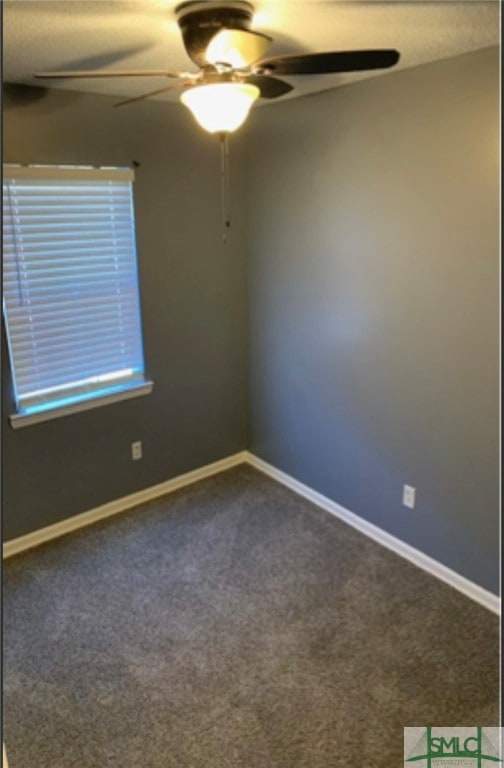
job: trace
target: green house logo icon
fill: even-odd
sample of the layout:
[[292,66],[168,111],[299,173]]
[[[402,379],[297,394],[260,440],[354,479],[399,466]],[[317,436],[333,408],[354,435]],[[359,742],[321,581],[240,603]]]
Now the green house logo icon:
[[448,768],[457,766],[468,765],[479,768],[488,767],[493,763],[502,763],[499,746],[492,743],[485,732],[483,727],[479,726],[473,729],[463,728],[463,735],[452,735],[459,729],[447,728],[438,728],[435,736],[431,726],[427,726],[422,735],[405,760],[405,765],[411,763],[418,763],[419,768],[432,768],[444,765]]

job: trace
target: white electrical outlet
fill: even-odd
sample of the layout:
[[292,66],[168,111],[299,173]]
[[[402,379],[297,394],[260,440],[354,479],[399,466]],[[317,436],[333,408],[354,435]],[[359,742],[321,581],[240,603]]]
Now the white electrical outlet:
[[134,460],[138,460],[142,458],[142,445],[141,441],[136,441],[131,444],[131,448],[132,458]]
[[413,509],[415,505],[415,498],[416,490],[414,487],[407,485],[403,485],[403,496],[402,501],[403,505],[409,508]]

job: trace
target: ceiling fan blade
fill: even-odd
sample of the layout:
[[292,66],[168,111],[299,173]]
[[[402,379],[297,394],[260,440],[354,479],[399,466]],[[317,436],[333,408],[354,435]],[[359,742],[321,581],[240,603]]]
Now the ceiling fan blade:
[[215,65],[219,63],[229,64],[236,69],[247,67],[262,57],[271,44],[272,40],[269,36],[254,31],[239,29],[222,29],[212,37],[205,51],[205,58],[208,63]]
[[171,90],[175,90],[182,89],[193,84],[190,82],[180,82],[182,83],[172,84],[163,88],[157,89],[141,95],[124,100],[115,104],[114,103],[114,107],[120,107],[137,101],[142,100],[155,95]]
[[398,62],[400,54],[394,49],[381,49],[376,50],[364,50],[318,53],[302,55],[290,55],[271,57],[257,62],[253,68],[254,72],[260,74],[265,72],[282,75],[320,74],[378,69],[391,67]]
[[79,71],[66,71],[42,72],[34,73],[34,78],[98,78],[121,77],[163,77],[176,78],[189,76],[186,72],[173,72],[166,70],[138,70],[134,71],[88,70],[81,70]]
[[270,76],[262,75],[249,75],[244,78],[244,82],[254,85],[259,88],[260,93],[260,97],[268,99],[277,98],[286,94],[293,90],[293,86],[282,80]]

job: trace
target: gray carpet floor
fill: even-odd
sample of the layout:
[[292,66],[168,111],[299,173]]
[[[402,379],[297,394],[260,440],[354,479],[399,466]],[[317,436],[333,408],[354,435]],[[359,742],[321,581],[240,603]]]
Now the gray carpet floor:
[[4,566],[4,733],[10,768],[337,768],[396,768],[403,765],[403,727],[428,725],[498,725],[498,617],[251,468],[244,465],[8,560]]

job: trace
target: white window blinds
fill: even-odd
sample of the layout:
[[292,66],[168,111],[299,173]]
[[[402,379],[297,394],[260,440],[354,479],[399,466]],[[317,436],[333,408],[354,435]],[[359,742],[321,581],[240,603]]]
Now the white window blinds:
[[28,413],[119,391],[144,381],[144,369],[136,255],[132,185],[133,175],[131,170],[60,167],[4,167],[3,260],[4,310],[18,411]]

